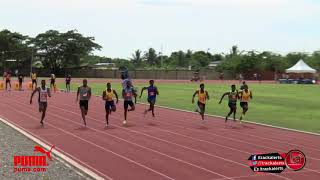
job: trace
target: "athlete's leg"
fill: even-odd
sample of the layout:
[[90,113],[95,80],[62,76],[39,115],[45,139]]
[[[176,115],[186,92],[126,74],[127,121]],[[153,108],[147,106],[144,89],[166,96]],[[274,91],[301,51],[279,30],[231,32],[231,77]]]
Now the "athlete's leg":
[[243,108],[243,111],[241,117],[240,115],[240,120],[242,120],[245,116],[245,115],[248,110],[248,104],[244,104],[242,108]]
[[132,101],[128,104],[130,105],[130,109],[127,110],[129,111],[134,111],[135,110],[135,106],[133,102]]
[[229,112],[225,118],[225,122],[227,122],[228,118],[233,112],[233,106],[230,102],[228,105],[230,110],[229,111]]
[[204,120],[204,117],[205,105],[199,102],[197,104],[199,108],[199,113],[201,116],[202,120]]
[[126,124],[127,117],[128,105],[128,101],[124,101],[124,119],[123,124]]
[[111,110],[112,112],[116,112],[116,106],[114,105],[112,105]]
[[229,116],[233,113],[233,109],[231,107],[230,110],[225,119],[225,121],[227,121]]
[[45,105],[42,111],[42,115],[40,123],[43,125],[43,121],[46,115],[46,112],[47,108]]
[[110,111],[108,107],[106,110],[106,123],[108,126],[109,122],[109,111]]
[[82,106],[80,107],[81,111],[81,115],[85,126],[86,126],[86,117],[85,117],[86,115],[86,111],[84,106]]
[[154,110],[155,101],[154,101],[150,103],[150,107],[152,112],[152,116],[155,117]]
[[235,119],[237,109],[236,104],[233,109],[233,117],[234,121],[236,118]]

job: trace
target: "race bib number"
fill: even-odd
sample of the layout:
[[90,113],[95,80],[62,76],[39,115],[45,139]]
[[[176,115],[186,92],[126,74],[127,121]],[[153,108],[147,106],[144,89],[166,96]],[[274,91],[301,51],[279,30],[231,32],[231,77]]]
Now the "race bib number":
[[150,92],[149,94],[150,96],[154,96],[156,94],[154,92]]
[[132,95],[132,93],[129,93],[129,92],[125,94],[127,98],[128,97],[131,97]]
[[89,94],[85,93],[84,92],[83,97],[87,97],[87,95]]
[[41,93],[40,96],[40,101],[44,102],[45,101],[47,100],[47,94],[45,93]]

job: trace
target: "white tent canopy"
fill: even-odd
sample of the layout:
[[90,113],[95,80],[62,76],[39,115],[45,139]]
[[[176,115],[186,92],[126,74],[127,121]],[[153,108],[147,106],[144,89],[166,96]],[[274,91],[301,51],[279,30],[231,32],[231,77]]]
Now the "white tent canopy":
[[314,73],[318,72],[316,70],[312,68],[308,65],[302,60],[302,59],[298,61],[295,65],[288,69],[286,69],[286,72],[289,73]]

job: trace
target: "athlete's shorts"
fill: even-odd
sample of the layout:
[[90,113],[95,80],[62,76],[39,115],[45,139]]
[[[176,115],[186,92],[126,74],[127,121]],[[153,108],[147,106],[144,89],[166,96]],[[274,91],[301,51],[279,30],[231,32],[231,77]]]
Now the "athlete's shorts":
[[111,109],[115,106],[114,101],[105,101],[105,108],[106,110],[110,110]]
[[133,101],[124,101],[124,109],[128,109],[128,106],[133,107],[134,105]]
[[229,108],[233,109],[236,108],[237,105],[236,102],[229,102],[228,104]]
[[153,103],[151,104],[155,104],[156,100],[156,97],[148,97],[148,99],[147,99],[150,104]]
[[37,82],[34,78],[32,81],[32,84],[36,84]]
[[240,106],[243,107],[241,108],[248,107],[248,102],[240,102]]
[[80,100],[80,104],[79,102],[80,106],[80,109],[82,107],[86,110],[88,110],[88,100]]
[[6,79],[6,84],[11,82],[11,80],[10,79]]
[[55,84],[55,80],[52,80],[51,78],[51,85],[54,85]]
[[41,110],[41,111],[47,108],[47,102],[39,102],[39,110]]
[[205,104],[204,104],[199,101],[197,102],[199,103],[197,103],[200,109],[201,107],[204,112],[205,110]]

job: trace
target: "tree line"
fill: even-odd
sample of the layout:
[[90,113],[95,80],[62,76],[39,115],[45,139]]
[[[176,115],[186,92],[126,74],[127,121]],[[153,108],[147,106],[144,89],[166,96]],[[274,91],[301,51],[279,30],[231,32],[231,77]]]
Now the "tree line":
[[184,51],[177,51],[173,52],[169,55],[165,55],[151,48],[145,51],[137,50],[132,53],[131,57],[125,58],[111,58],[103,56],[99,56],[92,54],[96,50],[101,50],[102,46],[95,42],[95,37],[87,37],[83,35],[76,30],[72,30],[65,32],[60,32],[56,30],[51,30],[41,33],[34,37],[7,30],[2,30],[0,33],[0,53],[2,59],[1,64],[2,69],[6,64],[5,59],[16,59],[15,67],[19,69],[29,67],[32,57],[34,62],[41,62],[42,66],[50,71],[58,74],[65,68],[76,68],[87,67],[99,63],[115,63],[118,68],[128,68],[129,70],[140,69],[163,69],[167,70],[176,69],[188,69],[190,66],[192,70],[208,69],[210,63],[216,62],[218,66],[214,68],[219,72],[228,71],[235,73],[240,73],[266,71],[278,72],[281,73],[301,59],[314,68],[320,71],[320,51],[316,51],[311,53],[299,52],[294,52],[284,55],[268,51],[261,52],[253,50],[248,51],[244,50],[240,50],[237,46],[232,46],[229,52],[225,53],[214,53],[207,51],[194,51],[190,50]]

